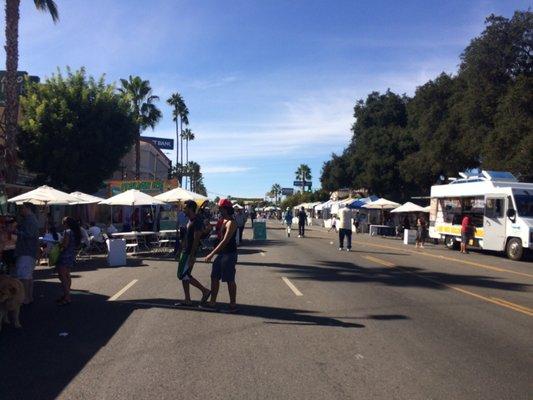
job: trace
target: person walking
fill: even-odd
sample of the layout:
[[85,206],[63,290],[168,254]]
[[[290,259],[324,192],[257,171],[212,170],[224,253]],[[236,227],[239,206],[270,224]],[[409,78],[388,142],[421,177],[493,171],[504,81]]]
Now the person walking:
[[76,250],[82,245],[82,231],[77,221],[70,217],[65,217],[62,221],[63,226],[65,229],[60,246],[61,250],[56,264],[56,268],[63,291],[63,295],[59,298],[57,300],[58,305],[67,305],[71,303],[70,288],[71,290],[71,270],[74,265],[76,256]]
[[36,263],[36,259],[39,249],[39,235],[38,222],[34,212],[34,204],[24,202],[20,210],[21,220],[16,229],[17,240],[15,246],[15,255],[16,259],[15,266],[15,277],[19,279],[23,285],[25,293],[24,304],[31,304],[33,301],[33,273]]
[[332,214],[330,219],[331,225],[327,232],[330,232],[332,230],[337,230],[337,219],[335,214]]
[[184,241],[181,246],[182,250],[179,258],[177,274],[178,279],[182,281],[185,297],[184,303],[175,303],[176,306],[192,306],[190,294],[190,284],[202,291],[201,304],[205,303],[212,292],[205,287],[196,279],[192,275],[192,271],[196,258],[196,254],[204,228],[203,220],[197,214],[197,204],[191,200],[187,200],[184,204],[184,211],[188,219]]
[[344,248],[344,239],[346,238],[347,245],[346,248],[347,252],[351,251],[352,227],[351,229],[352,223],[352,212],[348,207],[342,207],[338,212],[339,222],[338,226],[339,228],[339,251],[342,251]]
[[210,307],[216,307],[216,302],[219,289],[220,281],[227,283],[230,302],[228,312],[233,313],[237,312],[236,299],[236,292],[237,288],[235,283],[236,265],[238,260],[236,239],[237,231],[237,225],[233,216],[234,210],[230,200],[226,199],[221,199],[218,204],[223,221],[222,230],[222,239],[212,251],[206,256],[205,261],[209,263],[216,254],[217,256],[213,263],[211,277],[211,298],[209,304]]
[[461,225],[461,237],[460,252],[464,254],[468,254],[467,245],[468,247],[468,242],[470,238],[473,226],[472,226],[470,217],[467,215],[465,215],[462,220]]
[[287,236],[288,237],[290,237],[291,230],[292,226],[293,214],[289,206],[288,208],[287,206],[286,211],[284,217],[284,223],[286,224]]
[[234,217],[237,226],[238,236],[238,245],[242,244],[244,227],[245,225],[245,218],[243,213],[241,209],[238,209]]
[[426,231],[426,223],[425,218],[421,215],[420,215],[417,220],[417,232],[415,248],[424,248],[424,244],[426,239],[427,232]]
[[307,215],[303,206],[302,206],[300,210],[297,215],[298,219],[299,232],[299,236],[298,237],[300,238],[305,236],[305,227],[307,220]]

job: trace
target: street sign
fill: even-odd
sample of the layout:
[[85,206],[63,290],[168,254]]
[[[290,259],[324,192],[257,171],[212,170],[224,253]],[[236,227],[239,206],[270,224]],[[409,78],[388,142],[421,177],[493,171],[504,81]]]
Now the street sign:
[[152,137],[142,136],[142,138],[150,140],[156,146],[161,149],[169,150],[173,150],[174,148],[174,141],[173,139]]
[[286,196],[290,196],[294,194],[294,189],[292,188],[282,188],[281,193],[282,195]]
[[[24,71],[17,71],[17,90],[19,95],[24,94],[24,82],[26,77],[28,77],[30,82],[34,82],[38,83],[40,79],[36,76],[28,76],[28,73]],[[5,95],[6,97],[5,89],[6,71],[2,70],[0,73],[0,106],[5,107]]]
[[[303,183],[305,182],[301,181],[294,181],[293,184],[293,186],[299,187],[303,187],[304,186]],[[306,181],[305,184],[305,186],[311,187],[312,185],[312,183],[308,181]]]

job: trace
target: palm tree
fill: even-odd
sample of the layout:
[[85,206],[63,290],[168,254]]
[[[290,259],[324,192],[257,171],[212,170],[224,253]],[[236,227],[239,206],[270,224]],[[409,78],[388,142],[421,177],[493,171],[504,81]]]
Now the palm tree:
[[[183,98],[179,92],[175,92],[168,100],[167,98],[167,103],[173,107],[173,120],[176,124],[176,165],[183,165],[183,142],[181,134],[183,130],[183,124],[188,125],[189,123],[188,119],[189,111],[185,103]],[[178,176],[181,187],[182,174]],[[181,162],[180,159],[180,154],[181,156]]]
[[281,185],[280,185],[276,183],[274,185],[273,183],[271,190],[269,191],[273,194],[275,198],[275,202],[278,203],[278,197],[282,190]]
[[306,186],[306,182],[310,182],[312,178],[311,174],[311,170],[307,164],[301,164],[297,169],[295,172],[296,178],[297,180],[301,180],[303,182],[302,191],[303,193],[305,190]]
[[[20,0],[6,0],[5,9],[5,32],[6,42],[5,47],[6,55],[5,98],[6,100],[4,116],[5,120],[5,131],[2,133],[5,135],[6,159],[0,160],[0,169],[5,170],[0,172],[0,180],[3,182],[6,176],[5,173],[9,173],[11,182],[15,179],[16,173],[16,140],[18,117],[18,93],[17,82],[18,60],[19,56],[18,51],[18,36]],[[52,0],[34,0],[35,7],[39,10],[50,14],[54,22],[60,20],[56,3]],[[3,159],[4,151],[0,150]]]
[[[186,158],[186,165],[189,165],[188,154],[188,147],[189,141],[195,140],[195,136],[193,132],[188,128],[185,128],[181,134],[182,141],[183,140],[185,140],[186,144],[186,152],[185,150]],[[187,184],[189,180],[186,176],[186,184]]]
[[120,93],[126,98],[129,103],[137,128],[137,135],[135,147],[136,157],[136,179],[140,180],[140,142],[141,132],[150,127],[153,129],[162,116],[161,111],[153,103],[160,98],[152,94],[149,80],[143,80],[138,76],[134,77],[130,75],[128,80],[121,79],[122,88],[119,88]]

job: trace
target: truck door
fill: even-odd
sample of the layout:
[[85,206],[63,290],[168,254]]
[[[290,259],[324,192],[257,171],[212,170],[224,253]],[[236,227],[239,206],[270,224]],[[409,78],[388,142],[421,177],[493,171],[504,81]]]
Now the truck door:
[[483,224],[484,233],[483,238],[483,249],[499,251],[503,251],[505,249],[506,235],[506,222],[507,218],[505,217],[506,203],[506,197],[503,195],[485,195],[485,206]]

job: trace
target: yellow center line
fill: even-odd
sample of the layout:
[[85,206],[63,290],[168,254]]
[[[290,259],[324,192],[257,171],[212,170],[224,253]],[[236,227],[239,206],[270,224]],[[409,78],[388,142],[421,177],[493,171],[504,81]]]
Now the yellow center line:
[[392,250],[407,252],[419,255],[440,259],[454,262],[464,264],[475,267],[487,269],[500,272],[504,272],[517,275],[526,277],[533,278],[533,275],[516,271],[511,270],[487,265],[466,260],[462,260],[452,257],[445,256],[441,255],[430,254],[426,252],[422,251],[418,251],[407,249],[401,249],[396,247],[376,244],[367,242],[361,243],[353,242],[353,244],[357,244]]
[[431,282],[479,299],[499,306],[504,307],[529,316],[533,316],[533,310],[525,306],[522,306],[502,299],[491,297],[487,297],[464,289],[446,284],[434,279],[423,276],[387,261],[371,256],[364,256],[365,259],[388,267],[399,269],[414,275],[420,278]]

